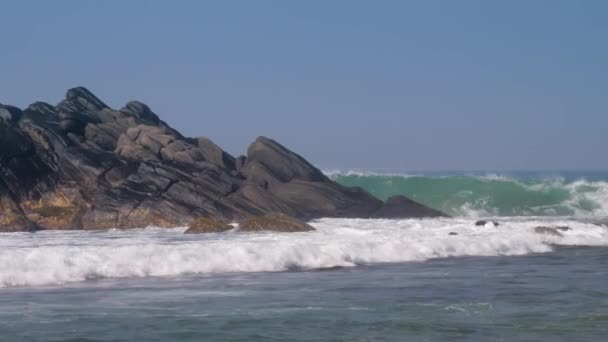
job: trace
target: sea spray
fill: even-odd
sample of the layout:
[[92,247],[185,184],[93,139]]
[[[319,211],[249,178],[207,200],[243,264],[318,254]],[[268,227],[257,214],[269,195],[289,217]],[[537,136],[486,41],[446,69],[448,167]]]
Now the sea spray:
[[[566,220],[531,219],[502,220],[499,227],[477,227],[471,219],[376,220],[354,219],[322,219],[312,223],[318,231],[303,233],[253,233],[183,234],[185,228],[167,229],[139,229],[127,231],[110,231],[95,233],[85,231],[75,232],[6,233],[0,240],[0,287],[49,285],[81,281],[98,278],[122,278],[234,272],[269,272],[302,269],[310,270],[339,267],[354,267],[362,264],[419,261],[432,259],[465,256],[504,256],[551,252],[554,245],[608,246],[608,229],[596,225]],[[539,225],[570,226],[571,230],[562,232],[562,237],[535,233],[533,228]]]
[[457,174],[409,174],[327,171],[327,176],[344,185],[361,187],[383,200],[394,195],[405,195],[421,203],[454,216],[474,217],[491,216],[554,216],[603,217],[608,216],[608,174],[591,174],[595,177],[581,176],[575,174],[559,175],[547,175],[524,173],[511,175],[463,173]]

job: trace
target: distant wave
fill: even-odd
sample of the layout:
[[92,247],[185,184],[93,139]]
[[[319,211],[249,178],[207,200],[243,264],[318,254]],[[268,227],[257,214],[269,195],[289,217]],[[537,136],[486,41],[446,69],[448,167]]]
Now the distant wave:
[[[323,219],[312,223],[319,231],[304,233],[262,233],[182,234],[184,229],[144,229],[125,231],[90,232],[86,231],[50,231],[35,233],[5,233],[0,240],[0,287],[55,285],[101,278],[163,277],[224,272],[268,272],[298,269],[320,269],[338,267],[354,267],[361,264],[418,261],[439,258],[466,256],[507,256],[551,252],[554,245],[608,246],[608,229],[591,224],[559,219],[526,218],[522,219],[503,219],[499,227],[476,227],[472,219],[378,220],[348,219]],[[537,234],[532,228],[539,225],[555,225],[572,227],[561,236]]]
[[608,181],[600,180],[589,181],[583,178],[568,180],[562,177],[532,177],[518,178],[497,174],[470,175],[466,174],[440,175],[406,174],[398,174],[351,171],[326,171],[329,177],[344,185],[361,187],[383,200],[394,195],[405,195],[419,202],[454,216],[473,217],[498,216],[555,216],[600,217],[608,216]]

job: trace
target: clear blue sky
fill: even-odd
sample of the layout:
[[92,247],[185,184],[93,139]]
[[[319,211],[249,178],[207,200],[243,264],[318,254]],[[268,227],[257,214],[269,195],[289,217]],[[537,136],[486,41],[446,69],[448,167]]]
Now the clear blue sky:
[[119,108],[131,98],[143,101],[175,128],[190,136],[206,135],[237,156],[258,134],[273,137],[323,168],[360,169],[395,171],[417,170],[608,169],[608,1],[483,1],[126,1],[16,1],[0,3],[0,102],[23,107],[38,99],[56,104],[70,86],[85,85],[109,105]]

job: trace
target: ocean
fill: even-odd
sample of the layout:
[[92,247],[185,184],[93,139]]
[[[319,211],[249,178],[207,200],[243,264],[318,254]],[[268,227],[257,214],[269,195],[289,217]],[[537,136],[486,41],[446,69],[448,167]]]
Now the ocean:
[[[400,193],[449,214],[453,218],[392,220],[344,219],[325,218],[310,222],[318,231],[302,233],[252,233],[182,234],[186,227],[163,229],[151,227],[124,231],[52,231],[0,234],[0,341],[606,341],[608,327],[608,172],[517,172],[387,173],[326,171],[331,178],[348,186],[359,186],[383,199]],[[533,232],[536,226],[570,227],[558,236]],[[474,225],[480,219],[494,220],[500,224]]]

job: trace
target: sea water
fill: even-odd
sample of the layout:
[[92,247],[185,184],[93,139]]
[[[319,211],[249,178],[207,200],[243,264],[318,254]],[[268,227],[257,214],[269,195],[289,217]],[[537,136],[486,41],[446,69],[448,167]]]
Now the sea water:
[[[323,219],[310,222],[318,231],[301,233],[251,233],[183,234],[185,227],[170,229],[149,228],[124,231],[114,230],[99,232],[74,231],[0,234],[0,341],[604,341],[608,335],[608,229],[605,225],[605,183],[601,177],[512,176],[487,174],[395,175],[364,174],[351,172],[330,175],[343,183],[355,182],[382,197],[396,193],[405,194],[451,213],[455,218],[391,220]],[[534,233],[535,226],[569,226],[560,236]],[[417,176],[419,182],[435,184],[432,189],[405,185]],[[487,216],[499,223],[476,226],[476,219]],[[542,198],[528,203],[518,191]]]

